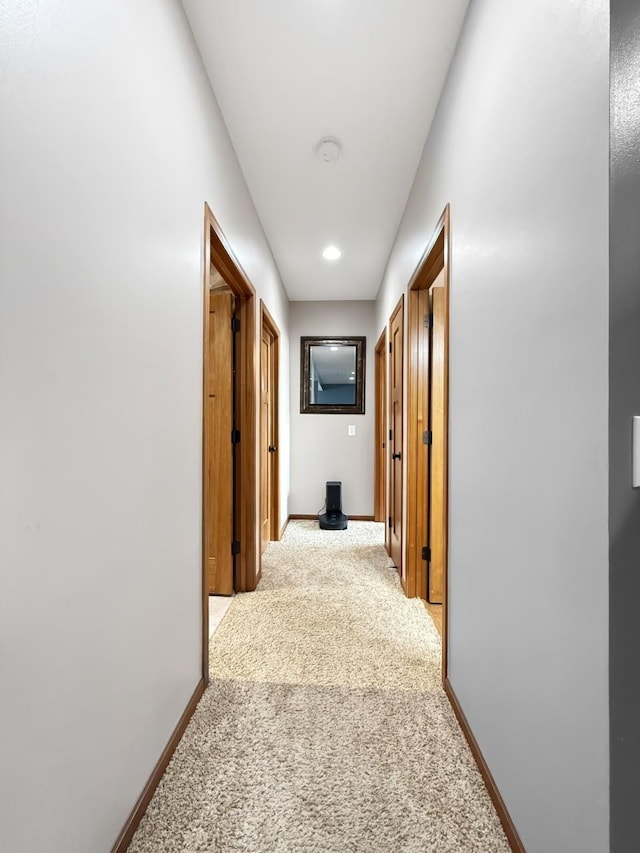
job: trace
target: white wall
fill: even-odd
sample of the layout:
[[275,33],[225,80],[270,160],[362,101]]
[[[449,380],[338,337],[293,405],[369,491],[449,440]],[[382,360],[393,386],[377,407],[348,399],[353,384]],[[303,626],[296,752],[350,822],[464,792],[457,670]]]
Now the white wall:
[[[347,515],[373,515],[374,421],[374,376],[375,356],[374,301],[311,302],[313,301],[290,302],[290,331],[291,353],[290,363],[291,455],[291,481],[288,511],[293,514],[308,514],[317,512],[323,506],[326,480],[341,480],[343,484],[343,509]],[[300,414],[300,337],[313,336],[367,336],[366,357],[365,415]],[[356,425],[356,436],[348,436],[348,424]]]
[[[45,3],[29,0],[0,6],[1,105],[0,168],[0,706],[0,849],[19,853],[109,851],[199,679],[201,650],[201,467],[202,246],[205,199],[211,205],[239,259],[283,332],[282,424],[287,424],[287,300],[178,0],[69,0]],[[286,512],[288,436],[282,431],[283,516]]]
[[381,329],[416,265],[446,203],[451,202],[452,248],[450,413],[451,428],[450,679],[529,853],[601,853],[608,848],[607,568],[608,4],[604,1],[514,3],[509,0],[473,0],[378,298],[376,329]]

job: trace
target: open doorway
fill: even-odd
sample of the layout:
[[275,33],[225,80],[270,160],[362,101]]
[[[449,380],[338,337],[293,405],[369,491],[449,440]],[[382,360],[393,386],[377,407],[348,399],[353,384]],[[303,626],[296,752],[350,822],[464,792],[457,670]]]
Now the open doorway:
[[233,254],[209,206],[205,204],[203,346],[203,500],[202,534],[203,548],[203,606],[202,610],[203,676],[208,683],[209,595],[224,596],[255,589],[258,577],[256,475],[257,467],[255,352],[255,291]]
[[448,347],[449,325],[449,209],[448,205],[440,219],[430,242],[409,284],[408,292],[407,461],[407,595],[423,598],[443,638],[443,677],[446,677],[447,656],[448,454]]

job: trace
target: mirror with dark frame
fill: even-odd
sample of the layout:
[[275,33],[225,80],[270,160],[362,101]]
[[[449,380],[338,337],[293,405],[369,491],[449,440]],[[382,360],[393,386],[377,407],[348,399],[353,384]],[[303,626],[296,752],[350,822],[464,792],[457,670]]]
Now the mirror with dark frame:
[[342,337],[338,338],[310,337],[301,337],[300,408],[301,413],[334,414],[364,414],[365,357],[366,337]]

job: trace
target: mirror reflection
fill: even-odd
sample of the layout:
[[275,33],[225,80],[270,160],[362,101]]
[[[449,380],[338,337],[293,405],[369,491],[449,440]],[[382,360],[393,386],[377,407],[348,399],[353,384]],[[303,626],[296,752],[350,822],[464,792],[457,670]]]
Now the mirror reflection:
[[366,338],[362,336],[332,338],[315,336],[301,337],[300,404],[300,413],[315,414],[364,414],[364,386]]
[[334,345],[332,346],[310,346],[309,382],[309,400],[311,404],[340,405],[356,405],[356,347],[352,345]]

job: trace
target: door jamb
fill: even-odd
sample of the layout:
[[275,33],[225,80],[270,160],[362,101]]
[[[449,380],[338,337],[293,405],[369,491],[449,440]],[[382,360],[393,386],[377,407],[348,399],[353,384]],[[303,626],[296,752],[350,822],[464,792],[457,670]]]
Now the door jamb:
[[208,593],[204,539],[205,510],[209,500],[207,479],[205,475],[205,410],[204,401],[208,386],[207,352],[209,331],[209,315],[208,304],[212,264],[236,296],[236,317],[240,322],[237,343],[236,394],[236,423],[241,435],[241,442],[235,445],[236,459],[236,495],[234,508],[236,535],[240,543],[234,575],[234,587],[236,592],[252,591],[257,584],[258,552],[256,531],[257,507],[257,453],[256,416],[257,408],[255,302],[255,290],[232,250],[209,205],[205,202],[204,213],[203,331],[202,490],[202,674],[206,685],[209,681]]
[[426,526],[426,514],[428,507],[424,507],[424,518],[420,524],[420,509],[418,505],[420,467],[410,461],[417,458],[422,439],[418,426],[417,372],[418,364],[418,334],[416,327],[415,311],[417,307],[415,297],[417,291],[428,289],[440,272],[444,269],[445,333],[444,392],[445,400],[444,479],[444,496],[445,516],[442,619],[442,678],[444,684],[448,671],[448,595],[449,491],[449,315],[450,289],[450,207],[447,203],[428,244],[408,284],[407,339],[407,418],[409,429],[407,440],[407,521],[406,530],[407,590],[409,595],[420,595],[424,588],[426,598],[426,585],[420,581],[422,570],[421,550],[423,530]]
[[[279,448],[280,444],[279,417],[279,374],[280,352],[280,330],[261,298],[260,303],[260,330],[266,328],[273,338],[272,362],[273,366],[273,383],[272,394],[274,418],[274,432],[276,443],[276,452],[268,456],[272,471],[272,494],[270,511],[271,519],[270,541],[280,541],[279,510]],[[264,447],[259,452],[264,453]]]

